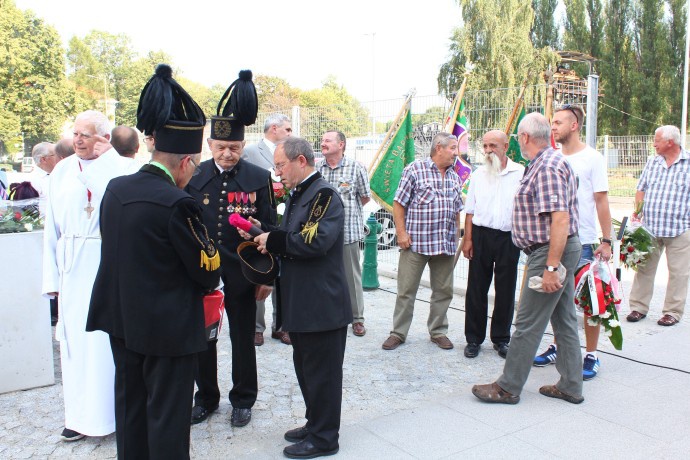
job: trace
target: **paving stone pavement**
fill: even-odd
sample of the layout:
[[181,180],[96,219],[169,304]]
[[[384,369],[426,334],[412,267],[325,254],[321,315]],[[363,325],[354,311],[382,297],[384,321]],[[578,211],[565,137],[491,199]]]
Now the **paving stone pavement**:
[[[424,287],[420,287],[415,316],[407,342],[394,351],[385,351],[380,348],[391,327],[396,287],[395,279],[380,277],[381,287],[377,290],[364,292],[367,335],[357,338],[349,330],[344,368],[344,386],[340,456],[347,458],[441,458],[482,458],[505,457],[516,447],[514,458],[531,458],[535,455],[520,440],[511,439],[512,444],[498,437],[492,447],[455,456],[433,452],[415,453],[415,444],[424,441],[408,439],[404,431],[392,431],[394,440],[385,441],[388,426],[395,426],[397,421],[416,423],[418,415],[429,423],[441,423],[436,430],[456,430],[460,433],[470,432],[475,439],[486,437],[494,431],[475,432],[477,420],[449,412],[459,400],[464,408],[475,400],[469,392],[472,384],[492,382],[500,373],[504,362],[486,342],[478,358],[471,360],[464,357],[464,297],[455,294],[449,313],[449,338],[456,344],[453,350],[445,351],[430,342],[426,324],[430,291]],[[191,427],[191,457],[196,458],[282,458],[282,450],[287,444],[281,437],[286,430],[303,424],[304,406],[292,365],[291,348],[273,339],[266,333],[266,343],[257,349],[259,393],[250,424],[242,428],[231,428],[229,421],[231,408],[227,399],[222,400],[219,410],[204,423]],[[63,427],[62,391],[57,344],[55,350],[57,385],[0,395],[0,458],[14,459],[115,458],[116,454],[114,435],[68,443],[61,442],[59,435]],[[665,292],[662,285],[657,287],[649,319],[631,326],[624,323],[625,344],[672,332],[656,325]],[[230,342],[225,328],[218,347],[220,388],[223,395],[230,389]],[[602,354],[602,380],[617,371],[619,358]],[[555,368],[547,371],[533,370],[531,377],[556,379]],[[603,337],[599,350],[619,355]],[[563,408],[541,398],[538,407]],[[629,292],[632,273],[624,275],[625,292]],[[684,319],[676,328],[688,329],[688,320]],[[364,452],[357,449],[360,442],[370,447]],[[548,334],[543,339],[542,348],[552,340]],[[503,446],[502,455],[495,455],[497,446]],[[659,458],[678,458],[672,452]],[[645,374],[644,366],[640,365],[639,373]],[[543,450],[544,458],[554,458]],[[621,310],[626,313],[628,308],[625,302]],[[586,383],[586,389],[597,384]],[[270,310],[265,314],[270,322]]]

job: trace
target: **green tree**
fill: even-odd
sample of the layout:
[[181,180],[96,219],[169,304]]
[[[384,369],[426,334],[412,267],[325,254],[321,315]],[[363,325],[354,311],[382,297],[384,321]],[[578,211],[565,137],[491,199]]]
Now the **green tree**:
[[600,106],[599,114],[603,131],[613,135],[622,135],[630,133],[630,128],[632,105],[632,94],[631,75],[634,70],[631,27],[632,21],[632,8],[629,0],[608,0],[605,11],[606,16],[604,58],[600,65],[602,86],[605,96],[603,100],[607,104]]
[[[324,82],[322,88],[301,92],[299,105],[303,107],[316,108],[320,109],[316,115],[307,116],[303,115],[301,121],[301,136],[317,143],[321,138],[322,133],[329,129],[336,129],[341,131],[348,137],[364,136],[367,132],[369,125],[367,121],[369,117],[369,113],[342,85],[338,84],[335,77],[330,74]],[[304,115],[309,111],[303,111]],[[315,113],[310,110],[310,114]]]
[[[663,12],[657,0],[640,0],[634,16],[635,26],[634,32],[635,72],[632,82],[634,94],[633,103],[633,112],[637,114],[639,118],[643,118],[657,124],[661,123],[661,103],[663,96],[660,91],[662,75],[668,64],[668,56],[666,42],[668,34],[664,31]],[[652,127],[648,121],[643,121],[635,118],[631,121],[634,133],[650,132]]]
[[259,105],[259,111],[264,112],[284,112],[299,104],[301,92],[299,89],[291,87],[287,81],[279,77],[263,75],[256,75],[254,80],[257,90]]
[[[550,63],[555,62],[556,56],[547,49],[535,49],[530,40],[530,35],[534,18],[531,0],[457,0],[462,9],[463,25],[454,31],[451,42],[449,60],[441,66],[437,81],[440,91],[451,95],[460,86],[467,62],[476,65],[468,82],[468,89],[481,89],[519,86],[529,73],[533,82],[538,81],[539,73]],[[514,98],[514,95],[509,95],[507,99]],[[498,26],[497,17],[502,25]]]
[[668,101],[665,105],[666,110],[664,114],[664,123],[673,124],[680,126],[681,122],[683,86],[683,78],[684,66],[686,22],[685,0],[668,0],[669,21],[668,36],[669,75],[665,79],[665,92]]
[[[46,25],[30,11],[18,10],[12,0],[0,0],[0,104],[8,117],[19,121],[19,127],[24,134],[27,149],[40,141],[56,139],[59,135],[66,114],[69,110],[68,86],[65,84],[63,51],[59,36],[54,28]],[[16,122],[9,122],[16,127]]]
[[535,48],[541,48],[550,47],[553,49],[560,49],[560,44],[558,26],[556,22],[555,11],[558,4],[558,0],[532,0],[532,6],[535,16],[533,26],[531,32],[531,39]]

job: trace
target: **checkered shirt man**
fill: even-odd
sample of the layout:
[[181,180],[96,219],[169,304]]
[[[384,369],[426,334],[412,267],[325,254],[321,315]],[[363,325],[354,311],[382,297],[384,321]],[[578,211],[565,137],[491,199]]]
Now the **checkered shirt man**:
[[676,237],[690,229],[690,156],[686,150],[681,149],[680,156],[671,166],[667,166],[665,158],[659,154],[649,159],[643,170],[638,183],[637,190],[644,192],[644,206],[643,213],[645,226],[657,237]]
[[452,167],[446,169],[445,178],[429,156],[422,160],[417,160],[406,167],[401,178],[394,200],[402,205],[405,209],[405,226],[411,240],[411,250],[417,253],[430,256],[442,254],[454,255],[456,249],[457,215],[463,208],[459,178]]
[[578,230],[577,189],[576,176],[564,156],[552,148],[548,147],[540,152],[530,163],[526,169],[515,197],[512,219],[513,224],[512,237],[514,244],[522,249],[540,243],[547,243],[550,239],[550,232],[551,212],[568,211],[570,215],[568,235],[576,234]]
[[343,201],[345,211],[344,244],[349,244],[362,240],[364,236],[363,208],[361,198],[371,196],[367,173],[365,168],[360,162],[343,157],[338,165],[334,168],[330,168],[325,159],[319,161],[316,168],[327,181],[337,188]]

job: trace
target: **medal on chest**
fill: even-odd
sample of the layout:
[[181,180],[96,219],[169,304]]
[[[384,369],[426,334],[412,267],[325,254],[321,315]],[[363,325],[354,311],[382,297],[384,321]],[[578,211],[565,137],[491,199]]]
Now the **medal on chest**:
[[241,214],[245,216],[252,216],[257,213],[257,209],[255,205],[256,199],[256,192],[244,192],[239,191],[235,192],[229,192],[227,196],[228,198],[228,212]]
[[209,198],[209,194],[204,194],[204,198],[202,202],[203,202],[204,205],[208,205],[210,202]]

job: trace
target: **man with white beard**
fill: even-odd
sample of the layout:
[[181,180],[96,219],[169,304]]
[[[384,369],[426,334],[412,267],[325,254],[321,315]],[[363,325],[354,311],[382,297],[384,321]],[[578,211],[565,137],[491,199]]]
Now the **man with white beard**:
[[509,348],[510,332],[514,310],[514,299],[520,250],[513,244],[511,236],[513,200],[524,172],[524,167],[510,160],[506,155],[510,143],[504,131],[494,130],[486,133],[483,138],[483,149],[485,156],[485,164],[472,173],[466,203],[465,231],[462,248],[463,254],[469,261],[469,271],[465,309],[465,335],[467,344],[464,351],[465,357],[472,358],[477,356],[486,337],[488,306],[488,293],[493,277],[495,277],[495,298],[490,331],[490,338],[499,355],[505,359]]

